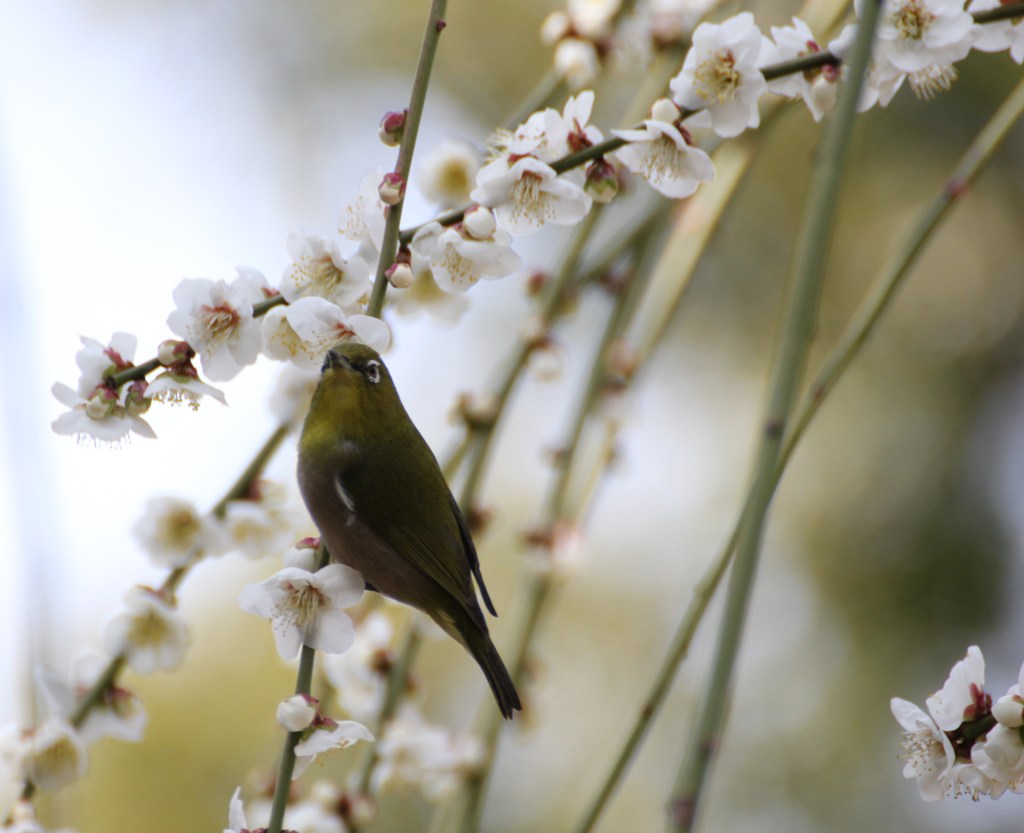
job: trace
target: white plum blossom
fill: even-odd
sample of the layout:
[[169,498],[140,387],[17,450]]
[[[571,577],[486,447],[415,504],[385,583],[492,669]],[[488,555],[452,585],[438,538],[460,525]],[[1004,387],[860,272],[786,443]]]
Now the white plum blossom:
[[320,297],[303,297],[285,307],[277,307],[267,312],[262,325],[265,353],[272,359],[289,360],[298,367],[308,369],[319,368],[327,351],[337,344],[346,341],[358,340],[382,352],[390,345],[390,329],[381,319],[356,313],[348,315],[335,303]]
[[56,399],[71,410],[60,415],[51,425],[55,433],[74,436],[80,439],[91,438],[97,441],[116,444],[125,439],[131,432],[150,438],[156,437],[151,427],[140,415],[149,404],[135,395],[137,384],[144,394],[145,381],[123,386],[118,392],[104,383],[111,375],[132,368],[137,342],[135,336],[125,333],[114,333],[108,346],[88,337],[80,337],[83,347],[75,354],[80,373],[77,386],[74,390],[59,382],[54,384],[51,390]]
[[971,759],[980,771],[995,782],[1003,785],[1016,793],[1024,792],[1024,741],[1020,730],[1024,723],[1024,699],[1021,694],[1024,689],[1024,664],[1018,674],[1018,682],[992,706],[992,715],[999,723],[978,740],[971,750]]
[[291,363],[284,366],[269,400],[269,406],[272,413],[281,425],[299,426],[307,414],[312,397],[320,378],[320,368],[312,369],[299,368]]
[[949,739],[931,717],[914,704],[900,698],[891,698],[891,711],[904,730],[902,746],[906,763],[903,770],[903,777],[916,779],[921,796],[925,801],[939,801],[953,790],[955,755]]
[[174,671],[181,663],[189,641],[187,628],[181,615],[165,601],[160,593],[142,586],[131,588],[125,596],[125,610],[109,621],[104,631],[104,644],[112,655],[124,655],[128,665],[138,674],[148,674],[158,669]]
[[[83,742],[87,745],[103,737],[109,737],[136,743],[142,739],[147,720],[147,716],[139,698],[125,689],[112,686],[94,703],[78,732]],[[39,666],[35,673],[38,689],[52,717],[69,720],[79,702],[90,690],[106,669],[109,661],[106,656],[95,650],[83,650],[72,660],[70,682],[51,670]]]
[[359,302],[370,291],[369,276],[369,267],[364,259],[358,256],[348,259],[342,254],[339,238],[309,233],[301,228],[293,228],[288,234],[287,249],[293,263],[285,269],[281,283],[281,293],[290,304],[302,298],[315,297],[327,300],[341,307],[348,307]]
[[715,171],[711,158],[703,151],[694,145],[688,131],[675,123],[653,119],[644,120],[643,130],[614,130],[614,134],[628,143],[614,153],[615,157],[633,173],[643,178],[653,187],[665,196],[673,198],[684,198],[692,195],[702,182],[709,182],[714,179]]
[[378,743],[379,763],[373,774],[372,787],[375,793],[388,788],[405,786],[417,789],[429,800],[436,801],[451,795],[479,766],[483,759],[484,747],[479,738],[469,733],[459,734],[440,726],[426,722],[420,714],[410,707],[406,707],[386,727],[382,738]]
[[[964,10],[962,0],[886,0],[876,34],[876,54],[888,59],[896,69],[910,75],[934,66],[948,66],[966,57],[972,47],[974,25],[972,16]],[[867,0],[855,0],[855,8],[860,12]]]
[[555,47],[553,58],[554,67],[559,76],[564,79],[569,88],[575,90],[591,84],[600,74],[600,58],[595,44],[590,40],[570,37],[560,40]]
[[295,694],[279,703],[276,712],[277,721],[286,731],[291,732],[301,731],[309,727],[317,716],[317,710],[319,703],[317,699],[305,694]]
[[971,751],[972,762],[995,786],[985,791],[995,797],[1007,788],[1016,793],[1024,792],[1024,746],[1019,729],[1012,729],[1000,724],[992,729],[975,743]]
[[759,68],[763,37],[750,12],[743,12],[728,19],[721,24],[703,23],[694,30],[692,45],[687,53],[681,72],[669,83],[675,102],[684,108],[703,111],[707,116],[692,123],[700,126],[709,126],[719,135],[726,138],[736,136],[747,128],[757,127],[760,122],[758,100],[768,86]]
[[378,187],[385,173],[382,169],[374,169],[366,174],[361,182],[356,197],[342,210],[339,220],[339,234],[346,239],[358,244],[357,256],[367,263],[373,263],[378,259],[386,222],[386,207],[380,198]]
[[[887,0],[878,28],[872,61],[859,109],[863,110],[875,104],[885,107],[904,81],[908,80],[915,94],[921,99],[930,99],[939,91],[948,90],[957,77],[954,63],[966,57],[972,47],[978,28],[959,0]],[[843,59],[855,35],[856,27],[852,25],[846,27],[837,39],[830,44],[830,52]],[[855,9],[861,10],[864,0],[855,0]]]
[[199,512],[191,502],[183,499],[168,497],[160,497],[147,500],[144,513],[135,526],[133,530],[142,547],[156,565],[169,568],[182,567],[205,555],[219,555],[227,549],[227,543],[220,527],[209,516]]
[[352,623],[343,609],[356,604],[363,595],[364,581],[359,573],[341,564],[331,564],[314,573],[293,567],[283,569],[261,583],[247,584],[239,596],[239,604],[242,609],[271,621],[277,650],[283,659],[293,659],[304,644],[324,653],[342,653],[350,647],[354,638]]
[[[1013,60],[1019,64],[1024,63],[1024,22],[1019,18],[989,23],[974,28],[975,39],[973,47],[986,52],[996,52],[1008,50]],[[999,0],[972,0],[968,7],[968,12],[975,13],[995,9],[1003,5]]]
[[299,778],[318,755],[345,748],[359,741],[374,741],[374,737],[366,727],[356,721],[337,721],[324,717],[318,717],[315,723],[305,734],[303,738],[295,747],[296,759],[293,780]]
[[[793,73],[768,81],[768,91],[790,98],[801,97],[807,105],[815,121],[820,121],[824,114],[834,103],[837,92],[837,82],[841,74],[838,67],[826,66],[815,70]],[[772,39],[764,38],[760,62],[763,67],[793,60],[820,52],[821,48],[806,22],[793,16],[791,26],[771,27]]]
[[942,731],[954,731],[965,721],[975,719],[978,715],[978,699],[983,693],[985,664],[980,649],[976,646],[970,646],[964,659],[956,663],[942,689],[927,698],[926,703],[929,712]]
[[539,231],[545,224],[574,225],[584,218],[591,208],[591,200],[580,185],[560,176],[548,165],[533,156],[524,156],[511,163],[506,157],[498,158],[483,167],[477,176],[477,186],[470,195],[477,203],[494,208],[499,224],[512,234],[521,235]]
[[259,323],[253,318],[253,304],[265,299],[262,292],[251,278],[244,274],[230,284],[222,280],[216,282],[203,278],[184,279],[173,292],[176,309],[168,316],[167,323],[172,332],[184,339],[199,356],[205,373],[213,381],[227,381],[237,375],[244,366],[254,363],[258,357],[261,344]]
[[86,745],[81,736],[69,723],[60,718],[52,718],[45,721],[25,740],[20,759],[23,776],[37,787],[44,790],[55,790],[74,782],[83,776],[87,768],[87,758]]
[[432,274],[437,286],[446,291],[463,292],[482,279],[496,279],[517,271],[522,265],[520,257],[511,249],[509,233],[501,229],[496,229],[489,239],[475,239],[463,224],[443,229],[439,223],[433,222],[418,231],[411,245],[412,251],[429,261]]
[[361,721],[370,721],[376,717],[383,702],[387,679],[393,659],[391,649],[393,630],[389,619],[381,612],[371,612],[357,627],[354,641],[350,649],[343,654],[325,656],[323,662],[324,673],[337,693],[339,705],[352,717]]
[[905,700],[893,697],[891,704],[893,714],[904,730],[903,749],[907,762],[903,771],[904,778],[916,779],[922,799],[935,802],[946,796],[970,795],[974,797],[985,794],[998,798],[1011,784],[1009,776],[1021,762],[1021,755],[997,731],[998,725],[987,732],[992,745],[985,739],[986,721],[991,721],[991,698],[984,690],[984,661],[978,646],[971,646],[964,659],[956,663],[942,689],[927,698],[927,713]]
[[621,0],[568,0],[567,11],[573,30],[583,37],[592,40],[599,40],[610,36],[615,16],[621,7]]
[[128,409],[125,404],[128,387],[123,388],[120,396],[101,384],[87,397],[83,397],[62,383],[56,383],[50,388],[55,398],[70,409],[51,423],[52,430],[57,434],[73,436],[82,441],[89,439],[102,443],[117,445],[132,433],[149,438],[157,437],[152,428],[142,417]]
[[424,154],[419,165],[418,176],[415,180],[426,199],[445,208],[454,208],[467,203],[481,162],[481,155],[478,149],[466,142],[446,139],[436,148]]
[[145,392],[146,398],[173,404],[185,403],[193,410],[197,410],[202,396],[209,396],[227,406],[226,399],[222,391],[201,381],[190,363],[184,363],[160,374],[148,383]]
[[132,367],[137,345],[137,338],[130,333],[118,332],[113,334],[108,346],[88,337],[80,337],[83,346],[76,354],[76,363],[81,371],[77,388],[79,395],[87,398],[96,387],[102,384],[108,376]]
[[[413,281],[410,287],[389,297],[389,303],[400,315],[414,315],[424,311],[443,324],[450,325],[456,323],[469,306],[468,300],[460,294],[446,291],[440,288],[432,272],[430,258],[436,247],[436,240],[440,235],[440,226],[436,223],[430,223],[418,230],[410,246]],[[422,254],[425,249],[429,254]]]
[[226,548],[234,548],[248,558],[255,560],[278,554],[295,540],[303,514],[298,512],[289,498],[287,490],[279,484],[263,479],[254,483],[247,498],[232,501],[227,504],[221,524],[227,539]]
[[602,140],[601,130],[589,123],[595,99],[594,93],[588,90],[568,99],[561,113],[553,108],[536,111],[511,134],[497,137],[499,151],[515,157],[528,155],[547,163],[552,163],[574,152],[582,150]]
[[241,787],[237,787],[229,802],[228,823],[228,827],[224,829],[223,833],[246,833],[249,829],[244,807],[241,797]]
[[673,43],[681,40],[690,33],[699,22],[705,13],[713,4],[713,0],[649,0],[644,11],[652,39],[657,43]]

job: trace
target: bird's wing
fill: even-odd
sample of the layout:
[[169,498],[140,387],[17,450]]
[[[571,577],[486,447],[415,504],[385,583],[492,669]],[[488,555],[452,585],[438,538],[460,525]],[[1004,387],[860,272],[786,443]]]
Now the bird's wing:
[[[417,568],[436,582],[462,605],[473,618],[483,621],[472,585],[471,574],[477,576],[488,608],[493,614],[493,607],[480,578],[479,562],[469,531],[440,471],[418,474],[428,478],[429,487],[420,492],[408,488],[408,482],[424,482],[407,471],[391,470],[385,465],[368,472],[356,457],[337,476],[338,492],[348,497],[352,505],[347,508]],[[390,498],[386,501],[370,499],[370,477],[377,481],[376,490],[383,490]],[[404,458],[391,456],[390,461]]]
[[483,580],[479,559],[468,525],[453,495],[449,491],[449,502],[458,524],[460,534],[471,572],[475,579],[486,607],[493,616],[498,616]]

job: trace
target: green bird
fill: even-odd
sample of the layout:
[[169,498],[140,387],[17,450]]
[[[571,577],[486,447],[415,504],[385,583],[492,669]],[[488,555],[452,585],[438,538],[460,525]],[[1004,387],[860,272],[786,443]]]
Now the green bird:
[[482,578],[478,557],[467,525],[434,456],[404,408],[389,373],[377,352],[362,344],[346,343],[329,351],[302,430],[298,450],[298,483],[307,507],[332,558],[360,572],[368,588],[423,611],[466,648],[483,670],[504,718],[522,708],[514,684],[491,639],[473,585],[474,578],[489,613],[497,615]]

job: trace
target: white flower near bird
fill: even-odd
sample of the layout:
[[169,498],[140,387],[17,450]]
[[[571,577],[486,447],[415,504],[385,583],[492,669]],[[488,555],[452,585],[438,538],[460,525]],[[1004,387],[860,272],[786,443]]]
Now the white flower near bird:
[[293,659],[303,645],[328,653],[342,653],[350,647],[354,639],[354,629],[345,609],[357,603],[363,595],[364,581],[359,573],[341,564],[331,564],[315,573],[293,567],[285,568],[264,581],[246,585],[238,597],[239,605],[245,611],[262,617],[271,621],[277,650],[283,659]]

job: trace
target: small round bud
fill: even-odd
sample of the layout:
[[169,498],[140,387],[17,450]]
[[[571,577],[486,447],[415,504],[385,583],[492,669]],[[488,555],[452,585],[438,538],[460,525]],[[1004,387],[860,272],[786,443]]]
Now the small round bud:
[[385,175],[378,188],[378,193],[381,200],[385,205],[393,206],[401,202],[404,196],[406,183],[402,176],[396,172],[392,172]]
[[497,399],[491,394],[475,394],[464,392],[458,396],[455,408],[455,415],[465,423],[470,429],[484,429],[492,427],[497,417],[498,407]]
[[607,349],[605,356],[605,366],[608,373],[627,379],[633,375],[639,363],[639,355],[635,347],[622,338],[613,340]]
[[479,205],[471,208],[466,211],[463,218],[463,227],[470,237],[477,240],[488,240],[492,238],[496,229],[496,221],[491,209]]
[[596,160],[587,166],[584,190],[595,203],[607,204],[617,195],[619,188],[618,176],[614,167],[604,157]]
[[408,264],[395,262],[386,271],[386,276],[390,284],[397,289],[405,289],[412,285],[414,276],[411,268]]
[[568,35],[571,30],[571,22],[568,15],[563,11],[556,11],[549,14],[542,23],[540,32],[541,40],[545,45],[553,45]]
[[118,395],[109,388],[102,386],[98,386],[90,395],[87,401],[85,409],[86,414],[91,418],[95,420],[99,420],[111,415],[117,406]]
[[651,106],[650,115],[651,120],[658,121],[670,124],[674,124],[681,118],[681,112],[678,106],[674,102],[667,98],[660,98]]
[[554,58],[554,64],[557,72],[566,82],[571,89],[578,90],[593,82],[599,74],[600,65],[597,50],[593,43],[575,38],[566,38],[558,43],[555,49]]
[[167,367],[191,359],[195,354],[189,344],[184,341],[170,339],[162,342],[157,349],[157,358],[161,365]]
[[527,295],[530,297],[538,297],[550,280],[550,275],[542,271],[534,271],[528,277],[526,283]]
[[992,707],[992,715],[1001,725],[1012,729],[1024,726],[1024,702],[1020,696],[1009,694],[1000,698]]
[[276,714],[278,723],[287,731],[292,732],[302,731],[310,726],[316,717],[319,704],[317,699],[305,694],[296,694],[279,703]]
[[407,114],[407,110],[401,111],[391,111],[385,114],[380,123],[378,129],[378,136],[383,144],[389,147],[395,147],[400,144],[403,136]]
[[152,403],[152,399],[146,396],[146,392],[148,385],[145,380],[137,380],[129,386],[125,400],[124,405],[127,412],[133,414],[140,415],[148,411]]

